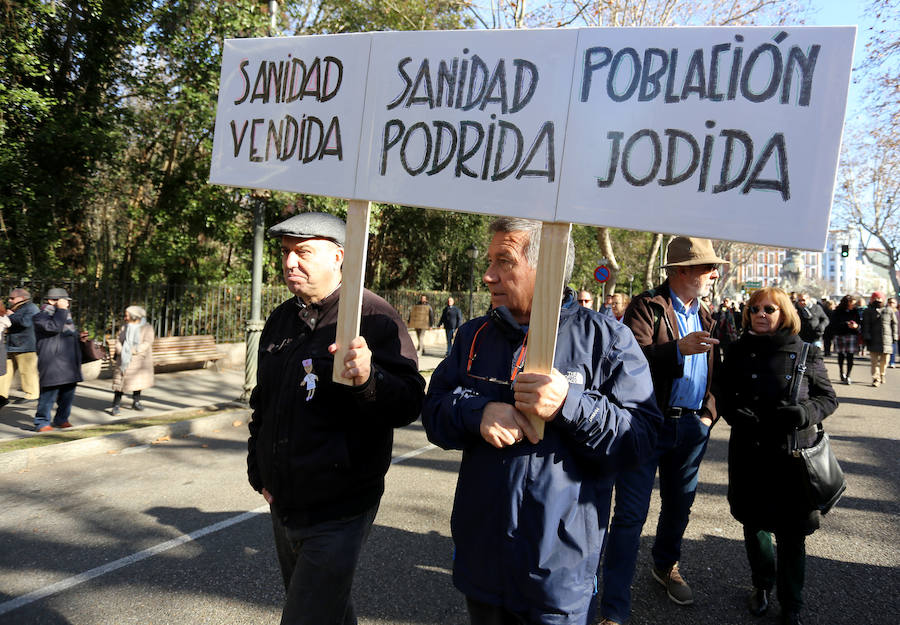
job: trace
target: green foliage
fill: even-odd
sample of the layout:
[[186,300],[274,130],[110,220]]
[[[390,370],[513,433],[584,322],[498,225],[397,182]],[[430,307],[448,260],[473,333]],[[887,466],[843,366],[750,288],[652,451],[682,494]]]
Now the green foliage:
[[[643,270],[653,234],[613,228],[610,233],[619,267],[618,282],[615,291],[628,293],[630,284],[635,294],[653,285],[644,285]],[[576,253],[573,274],[570,284],[573,288],[589,290],[594,293],[601,292],[603,287],[594,279],[594,271],[604,256],[597,239],[598,227],[574,225],[572,232]]]
[[[339,200],[272,193],[257,194],[207,184],[223,42],[227,38],[266,35],[269,25],[267,3],[256,0],[91,0],[0,0],[0,193],[0,269],[6,275],[23,277],[36,275],[146,282],[197,282],[248,279],[252,253],[252,206],[262,201],[268,225],[297,210],[326,210],[340,215],[345,209]],[[444,249],[441,236],[458,243],[481,218],[431,213],[385,206],[377,211],[406,235],[401,241],[382,244],[383,256],[369,253],[370,274],[389,284],[459,284],[467,259],[458,249]],[[282,0],[277,35],[397,29],[459,28],[467,25],[464,5],[442,0],[390,0],[383,2]],[[395,263],[401,252],[420,257],[424,245],[443,256],[410,266]],[[265,279],[276,282],[280,273],[277,249],[266,246]],[[372,237],[392,238],[377,230]]]

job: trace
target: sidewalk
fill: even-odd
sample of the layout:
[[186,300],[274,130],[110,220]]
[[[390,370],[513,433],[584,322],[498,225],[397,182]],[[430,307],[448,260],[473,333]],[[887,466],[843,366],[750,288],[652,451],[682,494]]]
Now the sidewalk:
[[[101,378],[78,383],[70,419],[73,429],[108,424],[134,418],[162,417],[169,413],[188,409],[215,406],[222,408],[246,408],[246,404],[239,401],[244,386],[244,369],[224,369],[220,371],[210,368],[178,371],[167,373],[157,373],[154,377],[154,386],[142,392],[143,412],[131,410],[131,395],[124,395],[120,414],[114,417],[109,412],[113,396],[111,387],[112,379]],[[0,410],[0,441],[40,435],[32,431],[37,402],[13,403],[23,395],[15,388],[11,393],[9,404]],[[443,345],[426,346],[426,354],[419,357],[419,367],[421,371],[431,371],[442,361],[444,350]]]

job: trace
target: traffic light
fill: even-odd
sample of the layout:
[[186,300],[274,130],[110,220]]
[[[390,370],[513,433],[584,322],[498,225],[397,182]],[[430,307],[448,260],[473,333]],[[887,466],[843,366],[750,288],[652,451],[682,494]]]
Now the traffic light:
[[841,256],[845,258],[849,256],[849,245],[845,244],[844,244],[842,245],[841,246]]

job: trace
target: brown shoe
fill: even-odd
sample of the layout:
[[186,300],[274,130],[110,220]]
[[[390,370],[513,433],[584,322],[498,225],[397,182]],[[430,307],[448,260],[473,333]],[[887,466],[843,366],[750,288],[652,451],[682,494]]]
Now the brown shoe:
[[679,605],[691,605],[694,601],[692,591],[680,574],[678,568],[678,562],[668,569],[658,569],[656,566],[652,567],[652,575],[659,583],[665,587],[668,596],[670,600]]
[[56,426],[54,426],[60,429],[64,429],[71,428],[72,426],[70,422],[67,421],[63,423]]
[[53,427],[49,425],[46,425],[39,428],[36,427],[35,430],[37,432],[49,432],[53,431]]

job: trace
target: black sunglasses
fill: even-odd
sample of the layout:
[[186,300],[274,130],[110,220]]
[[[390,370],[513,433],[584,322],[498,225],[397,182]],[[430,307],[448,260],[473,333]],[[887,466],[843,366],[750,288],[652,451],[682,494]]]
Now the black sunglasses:
[[779,310],[779,308],[775,306],[767,305],[763,307],[753,305],[748,308],[751,314],[756,314],[762,311],[769,315],[773,314]]
[[579,299],[577,300],[579,303],[583,303],[590,302],[593,300],[589,299]]

